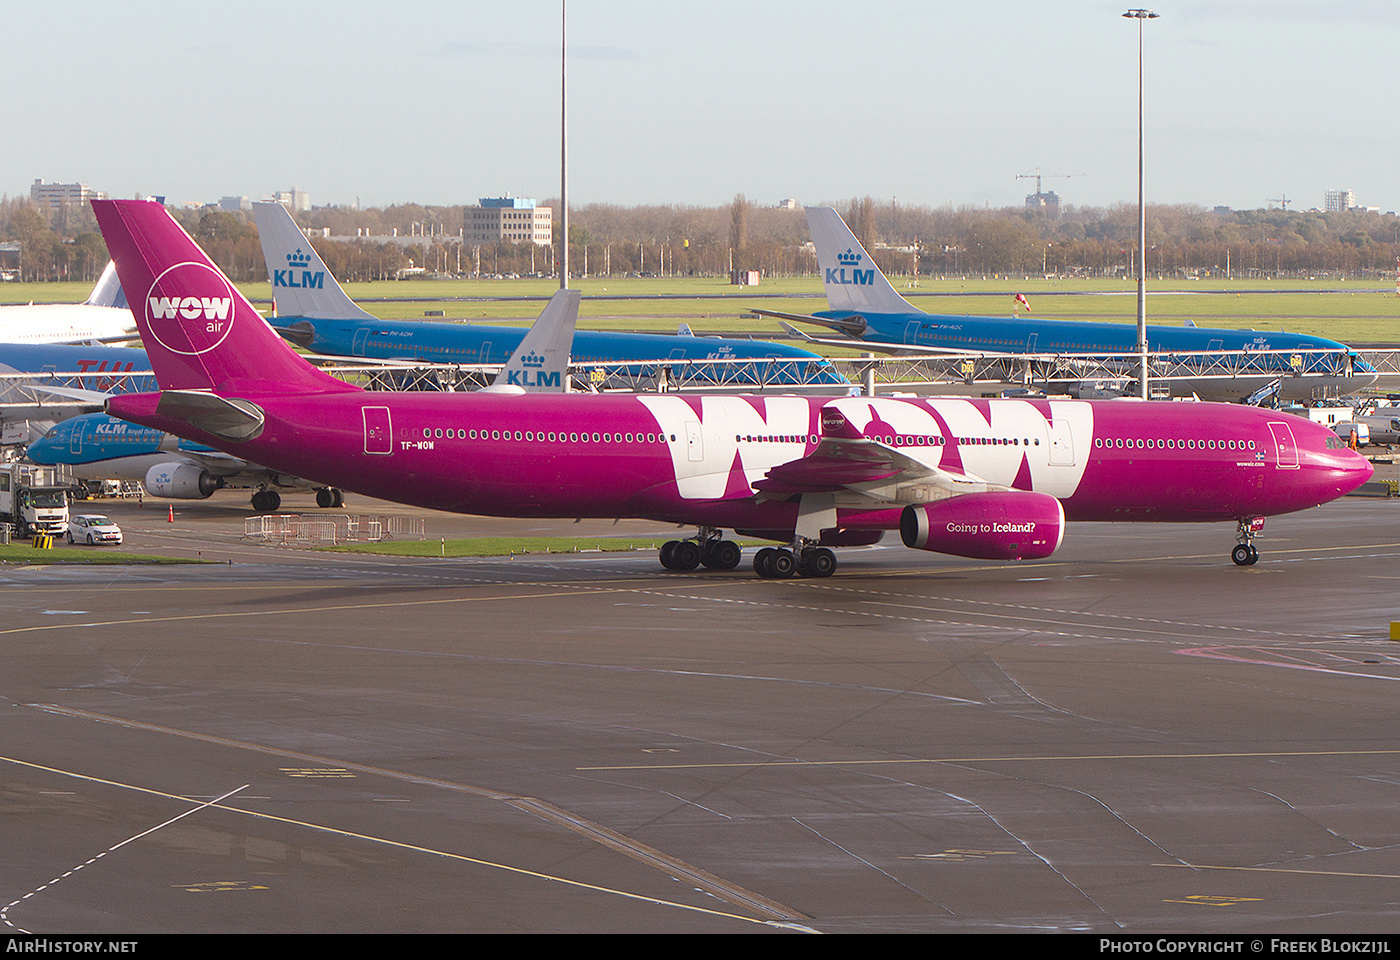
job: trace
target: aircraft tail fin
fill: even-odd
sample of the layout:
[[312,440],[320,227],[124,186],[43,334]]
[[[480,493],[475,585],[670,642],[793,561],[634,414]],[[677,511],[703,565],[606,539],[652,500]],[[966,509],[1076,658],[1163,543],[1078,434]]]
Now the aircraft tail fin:
[[97,283],[85,303],[94,306],[125,308],[129,305],[117,274],[114,261],[109,260]]
[[808,207],[806,211],[810,232],[816,249],[819,270],[823,276],[828,302],[832,310],[900,314],[921,312],[896,292],[870,256],[834,209],[825,207]]
[[566,391],[570,355],[580,302],[579,290],[564,289],[555,293],[486,392],[526,392],[559,393]]
[[345,293],[281,202],[256,202],[251,204],[279,317],[333,320],[375,320],[372,316],[355,304]]
[[300,359],[158,202],[132,200],[93,200],[93,208],[123,287],[133,297],[132,311],[161,390],[216,390],[233,380],[245,387],[262,382],[269,391],[283,394],[357,390]]

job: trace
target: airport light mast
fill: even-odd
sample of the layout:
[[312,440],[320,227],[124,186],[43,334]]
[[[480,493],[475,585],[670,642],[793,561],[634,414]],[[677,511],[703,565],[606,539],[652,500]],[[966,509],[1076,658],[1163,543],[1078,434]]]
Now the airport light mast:
[[1146,304],[1145,273],[1146,269],[1143,140],[1143,22],[1147,19],[1154,19],[1160,17],[1155,12],[1140,8],[1126,11],[1121,17],[1138,20],[1139,26],[1139,162],[1138,178],[1139,194],[1138,201],[1139,227],[1137,269],[1137,348],[1139,355],[1139,396],[1146,401],[1148,397],[1148,350],[1146,326]]
[[561,220],[561,248],[559,260],[559,277],[561,290],[568,288],[569,268],[568,206],[567,199],[567,133],[566,116],[567,70],[567,0],[561,0],[561,194],[560,198]]

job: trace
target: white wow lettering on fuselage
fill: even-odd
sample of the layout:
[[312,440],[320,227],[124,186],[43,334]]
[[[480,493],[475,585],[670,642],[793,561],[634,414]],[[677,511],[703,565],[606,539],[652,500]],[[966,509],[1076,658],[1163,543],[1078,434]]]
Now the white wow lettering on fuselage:
[[[1024,462],[1028,466],[1033,490],[1063,499],[1074,494],[1086,468],[1094,425],[1093,407],[1084,401],[1049,401],[1049,417],[1041,406],[1023,400],[1003,399],[978,402],[960,399],[914,400],[883,398],[845,398],[832,401],[825,409],[839,411],[850,426],[873,439],[887,431],[890,435],[921,436],[944,434],[938,419],[947,425],[947,445],[905,452],[935,467],[962,472],[969,477],[1004,486],[1012,486]],[[959,460],[950,464],[955,444]]]
[[[725,495],[731,467],[737,453],[746,482],[752,485],[773,467],[804,455],[810,426],[810,404],[804,397],[778,397],[761,399],[762,415],[753,402],[740,397],[701,396],[699,415],[684,398],[663,396],[642,396],[639,401],[652,413],[664,434],[678,438],[669,446],[679,494],[683,499],[718,499]],[[740,442],[737,437],[782,437],[791,439]]]

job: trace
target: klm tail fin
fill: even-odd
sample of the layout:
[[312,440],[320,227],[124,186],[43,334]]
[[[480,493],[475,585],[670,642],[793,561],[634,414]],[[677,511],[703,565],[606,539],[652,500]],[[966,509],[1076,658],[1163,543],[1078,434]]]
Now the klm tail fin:
[[87,305],[120,308],[127,308],[128,304],[115,268],[114,262],[109,260],[91,294],[85,302]]
[[218,391],[222,385],[283,394],[356,390],[305,363],[279,336],[158,202],[125,200],[93,200],[93,208],[124,289],[132,295],[132,311],[161,390]]
[[580,302],[580,291],[567,289],[557,292],[528,331],[514,353],[486,392],[526,392],[557,393],[566,392],[570,354]]
[[252,208],[279,317],[336,320],[372,320],[376,319],[357,306],[344,292],[281,202],[254,202]]
[[808,207],[806,211],[810,231],[817,255],[819,269],[823,277],[828,301],[832,310],[850,310],[858,312],[905,314],[922,312],[897,293],[836,211],[832,208]]

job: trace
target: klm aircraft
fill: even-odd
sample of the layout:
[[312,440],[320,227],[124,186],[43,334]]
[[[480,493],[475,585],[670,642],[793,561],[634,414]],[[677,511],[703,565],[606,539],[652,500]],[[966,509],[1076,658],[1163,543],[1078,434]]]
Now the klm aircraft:
[[[147,392],[157,388],[145,350],[92,344],[0,343],[0,444],[26,444],[42,435],[54,422],[101,409],[106,394],[123,392]],[[53,374],[71,374],[56,378]]]
[[343,506],[342,491],[272,471],[204,445],[99,413],[70,418],[52,427],[44,436],[28,445],[28,460],[46,466],[66,465],[79,482],[113,479],[142,481],[150,495],[172,499],[203,499],[224,488],[251,488],[253,509],[270,512],[281,506],[278,489],[317,490],[317,504],[322,507]]
[[[326,355],[455,364],[494,364],[515,353],[527,328],[421,321],[396,322],[377,319],[351,302],[281,203],[261,202],[252,205],[279,316],[268,319],[283,337],[299,346]],[[727,382],[781,384],[802,382],[846,387],[849,382],[816,353],[786,345],[751,340],[607,332],[577,331],[572,340],[572,359],[574,363],[683,360],[771,360],[757,368],[727,373],[721,364],[706,372]],[[530,389],[537,385],[529,369],[514,376],[505,371],[505,384]]]
[[[1135,324],[926,314],[897,293],[834,209],[812,207],[806,212],[830,309],[806,316],[756,310],[767,316],[824,326],[848,339],[809,341],[850,347],[853,340],[870,349],[893,353],[1088,354],[1128,354],[1136,351]],[[1258,361],[1276,371],[1234,378],[1170,377],[1175,392],[1222,399],[1240,399],[1282,374],[1284,397],[1306,400],[1317,387],[1333,388],[1342,393],[1355,392],[1377,381],[1376,373],[1343,344],[1323,338],[1283,332],[1149,325],[1147,331],[1150,352],[1249,351],[1288,351]],[[1340,373],[1336,356],[1308,352],[1320,350],[1346,350]],[[1136,362],[1131,360],[1129,376],[1136,377]]]

